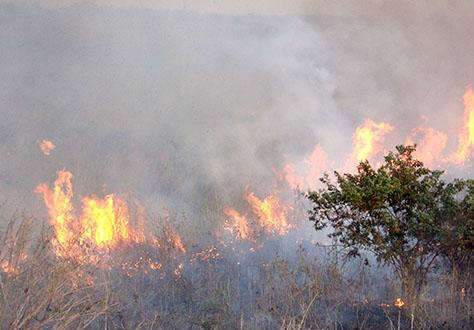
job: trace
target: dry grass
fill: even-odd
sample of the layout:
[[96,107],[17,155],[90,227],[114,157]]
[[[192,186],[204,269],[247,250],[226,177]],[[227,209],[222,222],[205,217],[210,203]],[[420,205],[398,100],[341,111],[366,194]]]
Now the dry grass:
[[[283,255],[275,252],[284,250],[277,240],[271,240],[255,253],[238,253],[229,248],[218,247],[219,256],[206,259],[205,247],[190,246],[185,254],[180,252],[170,243],[155,247],[144,245],[125,248],[110,257],[115,262],[107,267],[87,265],[58,258],[51,252],[49,228],[35,228],[33,219],[23,218],[11,221],[3,232],[4,237],[0,252],[3,270],[0,274],[0,323],[2,328],[38,328],[73,329],[79,328],[138,329],[364,329],[397,328],[399,317],[401,328],[410,328],[411,317],[405,310],[382,304],[392,304],[397,295],[398,288],[389,275],[359,261],[345,261],[339,257],[337,249],[307,245]],[[472,281],[463,283],[464,293],[455,291],[454,279],[440,271],[432,276],[414,320],[414,327],[421,329],[446,328],[468,328],[472,326]],[[149,268],[148,259],[161,262],[161,268],[157,270]],[[166,229],[159,232],[162,242],[168,242]]]

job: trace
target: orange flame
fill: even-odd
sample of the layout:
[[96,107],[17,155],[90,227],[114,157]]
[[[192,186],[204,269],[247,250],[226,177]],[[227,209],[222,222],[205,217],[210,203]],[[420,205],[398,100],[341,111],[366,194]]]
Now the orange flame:
[[406,144],[412,144],[417,143],[417,148],[415,154],[416,158],[420,160],[428,166],[432,166],[439,162],[444,160],[442,153],[446,146],[448,138],[446,134],[442,132],[429,127],[423,126],[414,129],[411,134],[406,140]]
[[[169,221],[170,216],[169,212],[165,208],[165,221],[163,230],[164,232],[164,238],[169,244],[168,246],[181,253],[185,253],[186,249],[180,236],[175,230]],[[161,245],[159,241],[155,239],[155,245],[159,246]]]
[[107,248],[114,248],[120,243],[141,242],[144,237],[143,233],[132,228],[129,222],[129,212],[126,203],[113,195],[107,195],[103,200],[92,196],[82,198],[83,207],[81,217],[75,217],[72,201],[73,194],[72,183],[72,174],[64,170],[59,172],[53,188],[49,188],[47,184],[41,184],[36,188],[36,192],[42,194],[49,216],[50,222],[54,229],[53,245],[58,256],[69,257],[80,256],[80,246],[84,244],[100,249]]
[[283,173],[282,174],[284,178],[290,187],[291,189],[295,190],[304,186],[305,179],[297,174],[293,164],[286,164],[283,169]]
[[112,195],[108,195],[103,199],[99,199],[95,197],[87,197],[83,198],[83,208],[81,222],[83,230],[82,234],[82,238],[94,242],[97,247],[102,248],[106,247],[111,248],[115,246],[120,242],[135,241],[133,230],[129,227],[129,214],[127,206],[124,201]]
[[303,165],[306,175],[307,176],[300,176],[297,172],[295,168],[294,164],[288,164],[283,167],[282,176],[287,182],[291,189],[301,189],[314,188],[315,184],[317,183],[319,178],[327,168],[328,161],[328,157],[326,153],[319,143],[317,144],[310,155],[305,159]]
[[323,148],[319,144],[315,146],[313,151],[306,161],[309,167],[309,170],[307,178],[308,186],[312,189],[317,182],[319,178],[328,167],[328,156]]
[[251,192],[246,194],[245,198],[250,205],[254,214],[257,216],[259,223],[267,232],[274,233],[281,235],[286,234],[291,227],[288,222],[286,217],[287,211],[287,207],[281,205],[277,197],[272,195],[269,196],[262,200],[255,196],[254,193]]
[[13,265],[8,260],[4,260],[0,262],[0,271],[6,274],[10,275],[14,275],[19,273],[19,269]]
[[351,158],[358,162],[372,158],[374,156],[382,150],[384,139],[385,141],[385,136],[393,130],[393,128],[390,124],[382,122],[378,123],[375,122],[370,119],[366,119],[362,125],[358,126],[353,137],[353,141],[354,147],[353,152]]
[[185,247],[179,235],[173,231],[172,231],[168,234],[170,234],[169,240],[172,245],[174,249],[182,253],[185,253],[186,251]]
[[39,142],[39,146],[44,155],[49,156],[51,151],[55,148],[55,145],[49,140],[43,140]]
[[184,270],[184,266],[183,263],[180,263],[177,267],[173,272],[176,278],[180,278],[182,275]]
[[405,302],[400,298],[396,298],[395,303],[394,301],[394,306],[396,306],[398,308],[402,308],[405,304]]
[[28,257],[28,255],[24,252],[20,252],[19,254],[15,256],[11,256],[10,258],[6,259],[0,259],[0,272],[2,272],[8,275],[18,275],[20,272],[21,265]]
[[472,88],[468,88],[465,93],[463,97],[464,105],[464,122],[463,127],[460,132],[458,140],[458,149],[452,157],[452,161],[457,164],[462,164],[469,159],[472,152],[474,148],[474,93]]
[[46,184],[41,184],[36,188],[36,192],[43,195],[44,202],[48,210],[49,218],[55,232],[55,236],[53,240],[53,244],[58,254],[61,254],[61,250],[67,251],[69,249],[74,237],[73,224],[74,220],[73,211],[73,206],[71,200],[73,195],[72,186],[72,175],[69,171],[58,171],[58,176],[54,183],[54,187],[52,191]]
[[160,263],[152,261],[149,261],[149,265],[150,269],[155,270],[159,270],[163,267],[162,266]]
[[226,222],[223,228],[236,235],[237,239],[245,240],[250,238],[250,231],[246,217],[240,214],[239,212],[232,208],[226,207],[224,210],[225,215],[229,217],[232,221],[232,223]]

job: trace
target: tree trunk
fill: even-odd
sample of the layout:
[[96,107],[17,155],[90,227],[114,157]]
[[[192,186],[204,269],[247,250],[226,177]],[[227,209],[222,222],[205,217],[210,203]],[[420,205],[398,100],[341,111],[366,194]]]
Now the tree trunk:
[[417,273],[414,266],[409,264],[406,264],[401,267],[401,275],[400,282],[401,280],[402,297],[407,307],[409,314],[411,324],[411,328],[413,328],[414,324],[415,313],[418,307],[420,298],[421,292],[422,287],[426,280]]

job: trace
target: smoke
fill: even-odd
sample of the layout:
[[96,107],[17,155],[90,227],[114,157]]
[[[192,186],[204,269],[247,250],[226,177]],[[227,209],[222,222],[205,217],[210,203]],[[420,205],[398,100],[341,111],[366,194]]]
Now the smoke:
[[[353,131],[366,117],[388,122],[396,128],[389,141],[392,145],[404,142],[406,134],[421,123],[424,115],[435,129],[455,132],[462,115],[462,95],[466,86],[474,82],[474,40],[473,11],[439,2],[434,5],[378,5],[371,1],[370,16],[354,6],[333,9],[322,15],[233,15],[146,8],[82,5],[43,7],[25,4],[0,4],[0,77],[0,192],[6,199],[35,200],[34,189],[39,182],[52,181],[57,170],[66,168],[74,174],[78,193],[131,192],[147,206],[166,207],[197,215],[214,199],[223,204],[240,199],[247,185],[265,195],[275,185],[275,173],[288,162],[305,159],[318,142],[333,160],[342,160],[350,151]],[[49,156],[43,155],[37,144],[44,139],[52,140],[56,147]],[[457,142],[453,136],[448,144]]]

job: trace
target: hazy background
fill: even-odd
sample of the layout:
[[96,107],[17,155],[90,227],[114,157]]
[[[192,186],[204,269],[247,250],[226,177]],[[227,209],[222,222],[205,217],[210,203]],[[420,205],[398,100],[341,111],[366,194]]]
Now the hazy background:
[[[333,160],[343,159],[351,150],[351,140],[354,130],[366,117],[391,123],[397,130],[388,138],[388,145],[400,144],[413,128],[426,123],[449,134],[448,148],[454,149],[458,138],[452,134],[460,127],[463,112],[462,95],[469,84],[474,84],[474,7],[471,1],[446,1],[394,2],[385,5],[380,1],[345,1],[339,5],[329,5],[324,1],[147,1],[109,1],[92,2],[62,1],[0,1],[0,198],[19,204],[41,206],[41,200],[32,192],[39,182],[53,182],[57,170],[65,168],[74,173],[77,194],[116,192],[131,192],[148,207],[157,208],[165,206],[192,214],[198,212],[215,196],[220,196],[227,204],[239,200],[247,184],[262,195],[270,192],[275,184],[275,172],[288,162],[302,160],[319,142]],[[50,156],[44,156],[36,144],[42,139],[51,139],[56,145]],[[472,176],[472,163],[459,172]]]

